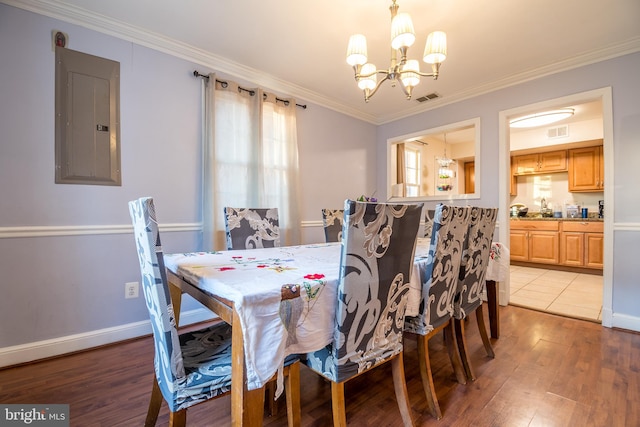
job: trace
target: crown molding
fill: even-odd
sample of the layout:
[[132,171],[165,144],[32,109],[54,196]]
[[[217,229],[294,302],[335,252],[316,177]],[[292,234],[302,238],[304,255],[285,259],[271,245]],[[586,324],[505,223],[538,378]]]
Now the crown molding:
[[397,113],[381,116],[369,114],[339,102],[334,99],[241,64],[192,46],[140,28],[89,11],[51,0],[0,0],[5,4],[70,23],[121,39],[192,62],[224,74],[248,81],[282,94],[293,97],[299,101],[310,102],[346,115],[377,125],[381,125],[488,93],[542,77],[624,55],[640,51],[640,37],[601,49],[588,52],[548,65],[517,74],[483,85],[448,95],[446,98],[437,100],[427,106],[423,105]]
[[636,37],[625,42],[572,57],[546,66],[533,69],[498,80],[485,85],[477,86],[465,91],[456,92],[438,100],[430,101],[428,106],[418,106],[409,110],[404,110],[399,114],[387,115],[379,118],[378,125],[384,124],[415,115],[427,111],[485,94],[534,80],[543,77],[614,58],[640,51],[640,37]]
[[192,62],[220,73],[227,74],[269,89],[300,101],[310,102],[373,124],[377,122],[376,117],[340,103],[331,98],[257,70],[206,51],[150,31],[79,8],[50,0],[0,0],[1,3],[73,24],[121,39]]

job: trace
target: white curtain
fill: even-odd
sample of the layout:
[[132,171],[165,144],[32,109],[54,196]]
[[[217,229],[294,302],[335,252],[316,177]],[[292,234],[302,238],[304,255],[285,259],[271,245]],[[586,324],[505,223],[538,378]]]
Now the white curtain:
[[296,126],[296,104],[294,100],[277,100],[274,95],[265,93],[260,89],[242,90],[232,81],[216,82],[215,74],[210,74],[205,87],[205,122],[203,156],[203,250],[221,250],[225,248],[223,208],[227,206],[255,208],[278,208],[282,245],[300,244],[300,237],[297,131]]

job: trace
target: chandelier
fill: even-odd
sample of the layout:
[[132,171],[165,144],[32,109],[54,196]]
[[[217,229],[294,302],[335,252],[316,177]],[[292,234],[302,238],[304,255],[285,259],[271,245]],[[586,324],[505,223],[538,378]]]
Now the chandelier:
[[[397,82],[409,100],[411,97],[412,90],[420,81],[420,77],[432,77],[437,80],[441,63],[446,59],[447,50],[446,45],[446,34],[441,31],[432,32],[428,36],[423,56],[423,61],[431,65],[431,73],[420,72],[418,59],[407,59],[407,50],[415,42],[415,34],[411,18],[408,13],[398,13],[398,7],[396,0],[392,0],[392,4],[389,9],[391,13],[391,56],[390,65],[387,70],[378,70],[374,64],[367,62],[367,50],[366,37],[360,33],[350,36],[347,52],[347,63],[353,67],[358,86],[364,93],[365,103],[373,96],[384,81],[389,80],[394,88]],[[382,77],[379,81],[378,74]]]

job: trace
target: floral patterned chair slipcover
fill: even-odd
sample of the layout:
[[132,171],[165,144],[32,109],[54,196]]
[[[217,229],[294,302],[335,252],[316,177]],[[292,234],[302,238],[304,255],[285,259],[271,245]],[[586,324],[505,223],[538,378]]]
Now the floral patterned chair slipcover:
[[325,240],[327,243],[332,242],[340,242],[342,238],[342,234],[344,210],[340,209],[322,209],[323,224],[325,235]]
[[345,222],[340,263],[340,276],[338,288],[333,342],[321,350],[307,354],[307,365],[322,376],[331,381],[334,425],[347,425],[344,401],[344,382],[383,363],[391,361],[397,399],[404,425],[413,425],[407,393],[403,364],[403,326],[409,286],[409,275],[412,269],[417,235],[419,228],[422,205],[396,205],[360,202],[346,200],[345,205]]
[[[142,287],[150,317],[155,347],[155,377],[145,426],[152,426],[156,423],[163,397],[171,411],[170,422],[172,426],[184,425],[186,421],[186,410],[191,406],[227,394],[231,389],[231,350],[232,334],[231,326],[225,323],[220,323],[200,330],[179,334],[164,263],[163,255],[154,205],[152,198],[142,198],[129,203],[142,279]],[[292,404],[288,411],[289,419],[300,418],[299,396],[298,405]],[[287,393],[299,393],[299,383],[288,382]],[[300,370],[297,360],[285,369],[285,376],[293,369]],[[288,379],[299,379],[299,374],[292,375]]]
[[460,271],[458,286],[458,294],[454,302],[454,320],[457,342],[467,377],[472,380],[476,378],[471,365],[466,343],[463,318],[475,311],[479,331],[486,351],[491,358],[496,357],[487,333],[482,306],[482,294],[485,288],[485,281],[498,210],[497,208],[489,208],[471,207],[471,218]]
[[427,263],[420,264],[420,273],[423,285],[422,299],[419,308],[419,316],[407,317],[405,321],[405,331],[416,334],[418,339],[418,348],[421,376],[430,411],[435,418],[440,419],[442,416],[433,384],[427,341],[443,329],[445,335],[449,356],[459,383],[466,383],[466,379],[457,348],[453,325],[453,304],[456,293],[461,260],[469,224],[471,209],[467,207],[457,207],[438,204],[434,212],[430,246]]
[[280,247],[280,236],[278,212],[278,208],[257,208],[259,209],[225,207],[224,210],[227,250],[273,247]]

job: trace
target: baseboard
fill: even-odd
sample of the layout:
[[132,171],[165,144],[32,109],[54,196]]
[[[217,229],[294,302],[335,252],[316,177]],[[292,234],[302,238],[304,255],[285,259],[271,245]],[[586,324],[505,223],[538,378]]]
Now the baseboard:
[[[150,321],[147,320],[98,330],[25,344],[0,349],[0,367],[11,366],[91,348],[151,334]],[[214,319],[215,315],[209,310],[202,308],[180,313],[180,325],[187,325]]]
[[[611,317],[611,326],[615,328],[623,329],[635,332],[640,332],[640,317],[618,314],[614,313]],[[604,321],[604,315],[603,318]]]

